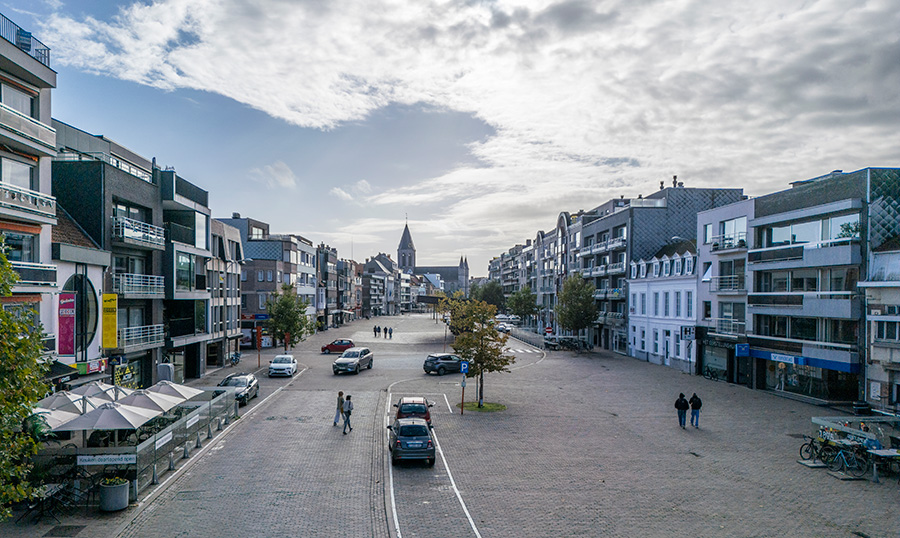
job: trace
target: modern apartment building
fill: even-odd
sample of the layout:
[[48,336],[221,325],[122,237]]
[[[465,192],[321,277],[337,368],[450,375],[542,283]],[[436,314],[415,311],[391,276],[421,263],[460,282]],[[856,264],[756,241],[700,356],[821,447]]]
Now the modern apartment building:
[[900,234],[884,243],[873,251],[866,281],[860,282],[859,286],[863,292],[866,303],[867,349],[867,365],[865,387],[865,401],[878,412],[896,415],[900,412]]
[[317,255],[318,281],[317,320],[320,325],[325,328],[338,325],[342,318],[338,303],[338,281],[339,277],[338,270],[338,259],[337,250],[321,242],[317,249]]
[[57,223],[56,199],[51,195],[51,159],[56,153],[56,135],[51,123],[51,91],[56,85],[56,72],[50,68],[50,49],[24,29],[0,14],[0,114],[0,227],[0,233],[7,248],[7,256],[19,278],[11,297],[3,298],[2,307],[8,310],[35,311],[34,324],[43,328],[45,353],[56,352],[55,338],[57,301],[53,294],[57,289],[57,267],[52,262],[51,248],[52,236],[51,227]]
[[212,218],[210,222],[211,241],[210,246],[211,257],[207,261],[208,283],[210,291],[209,324],[210,339],[207,345],[206,362],[208,367],[224,366],[227,362],[230,353],[239,351],[242,337],[241,326],[241,267],[245,261],[239,229]]
[[856,400],[864,395],[866,339],[863,301],[856,286],[862,275],[867,275],[872,252],[900,234],[900,169],[866,168],[850,173],[834,172],[809,180],[794,182],[791,189],[756,198],[747,236],[753,241],[748,254],[748,277],[753,286],[748,296],[748,309],[752,319],[752,334],[748,334],[749,356],[754,359],[753,384],[755,388],[783,391],[823,401],[841,401]]
[[[167,290],[163,262],[167,242],[159,173],[153,162],[103,136],[91,134],[54,119],[58,152],[52,164],[53,193],[72,218],[100,250],[111,252],[112,260],[101,287],[106,305],[117,309],[116,323],[103,323],[103,355],[117,384],[137,388],[151,386],[157,378],[157,366],[165,361],[166,333],[163,315],[163,305]],[[107,365],[103,363],[98,370],[105,374]]]

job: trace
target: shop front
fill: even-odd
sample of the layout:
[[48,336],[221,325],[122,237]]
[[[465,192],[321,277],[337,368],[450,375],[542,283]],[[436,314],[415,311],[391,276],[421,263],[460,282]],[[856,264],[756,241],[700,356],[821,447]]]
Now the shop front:
[[152,384],[152,376],[150,369],[152,351],[145,351],[110,357],[109,362],[112,372],[112,384],[133,389],[137,389],[144,388]]
[[853,401],[857,399],[858,389],[858,365],[852,364],[844,365],[848,371],[844,371],[823,367],[825,361],[810,357],[790,355],[750,348],[750,356],[756,360],[758,372],[764,372],[764,386],[757,387],[780,392],[785,392],[826,401]]

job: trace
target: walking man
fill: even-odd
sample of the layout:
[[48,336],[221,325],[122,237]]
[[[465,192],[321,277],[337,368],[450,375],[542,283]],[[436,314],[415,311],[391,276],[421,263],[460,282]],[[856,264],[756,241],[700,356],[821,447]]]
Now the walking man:
[[378,332],[378,328],[377,324],[374,328],[373,326],[373,336],[376,336],[377,338]]
[[686,412],[689,408],[689,404],[685,397],[684,393],[680,393],[679,396],[674,405],[677,411],[678,418],[679,424],[685,430],[686,416]]
[[388,330],[389,338],[392,339],[393,328],[388,328]]
[[700,398],[694,392],[689,402],[691,410],[691,423],[695,428],[699,428],[699,419],[700,411],[702,406],[702,402]]
[[337,401],[336,413],[335,413],[333,426],[337,426],[341,416],[343,409],[344,399],[342,391],[339,391]]
[[346,436],[348,428],[352,433],[352,428],[350,420],[353,407],[351,400],[351,396],[347,395],[342,407],[344,416],[343,433]]

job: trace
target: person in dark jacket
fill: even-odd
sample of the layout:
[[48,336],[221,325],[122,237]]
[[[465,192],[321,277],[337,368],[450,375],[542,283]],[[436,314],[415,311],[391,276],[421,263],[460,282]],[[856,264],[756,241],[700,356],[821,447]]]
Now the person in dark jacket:
[[691,410],[691,423],[695,428],[699,428],[699,419],[700,411],[702,406],[702,402],[700,398],[694,392],[691,398],[688,403],[689,403]]
[[684,393],[680,393],[679,396],[674,405],[677,411],[679,424],[684,430],[686,421],[686,413],[689,408],[689,404],[685,397]]

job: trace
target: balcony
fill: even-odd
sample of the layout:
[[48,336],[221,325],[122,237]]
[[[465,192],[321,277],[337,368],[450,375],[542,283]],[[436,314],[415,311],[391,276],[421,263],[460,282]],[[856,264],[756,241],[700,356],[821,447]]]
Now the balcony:
[[594,291],[593,297],[596,299],[605,299],[607,294],[608,289],[599,289]]
[[861,313],[861,302],[859,294],[855,292],[845,291],[834,292],[830,291],[815,291],[813,292],[775,292],[753,293],[748,296],[748,304],[754,312],[765,313],[776,313],[768,309],[782,309],[786,307],[792,307],[791,315],[796,316],[843,319],[858,319]]
[[586,278],[590,278],[592,275],[592,269],[594,268],[586,268],[581,271],[583,277]]
[[717,333],[715,334],[734,336],[746,334],[746,321],[729,318],[716,318],[709,320],[712,324],[710,327],[710,331]]
[[602,276],[606,274],[607,274],[607,267],[606,265],[602,265],[600,266],[594,267],[591,273],[592,278],[593,277]]
[[163,297],[165,293],[164,277],[151,275],[124,273],[112,274],[112,280],[113,292],[134,298],[138,296],[144,296],[148,298],[157,297]]
[[34,151],[38,151],[44,156],[50,156],[55,155],[56,131],[51,127],[6,105],[0,104],[0,127],[4,130],[6,135],[18,145]]
[[720,252],[741,249],[747,249],[746,232],[738,232],[736,233],[719,235],[711,238],[711,252]]
[[592,254],[602,253],[608,250],[608,241],[600,241],[593,246],[591,250]]
[[79,153],[67,151],[58,153],[53,160],[66,162],[81,161],[91,161],[98,160],[115,167],[139,179],[148,183],[153,183],[152,175],[148,172],[129,163],[105,153],[99,152],[91,152]]
[[859,238],[853,237],[806,243],[800,243],[748,250],[748,263],[754,263],[791,262],[786,264],[773,265],[773,269],[801,266],[818,267],[844,265],[858,265],[863,262],[860,251]]
[[117,332],[118,340],[117,349],[121,349],[127,352],[164,346],[165,340],[165,334],[164,325],[151,325],[121,328]]
[[625,273],[625,262],[616,262],[618,263],[609,264],[608,266],[607,273],[611,275],[614,274],[621,274]]
[[625,298],[625,293],[623,288],[609,288],[607,291],[607,299],[621,299]]
[[33,37],[31,33],[24,30],[5,16],[0,15],[0,37],[2,37],[39,62],[49,68],[50,66],[50,49],[40,41]]
[[41,223],[55,224],[56,218],[56,199],[52,196],[28,189],[23,188],[6,183],[0,182],[0,207],[42,217]]
[[627,241],[625,237],[616,237],[608,241],[608,246],[609,250],[618,250],[626,248],[627,244]]
[[165,231],[162,227],[156,226],[136,220],[125,217],[112,217],[112,234],[113,240],[136,246],[154,249],[165,250]]
[[746,283],[744,274],[739,274],[737,275],[729,275],[713,277],[710,282],[710,292],[717,293],[746,293]]
[[19,275],[19,279],[16,284],[16,287],[32,287],[52,289],[57,287],[57,267],[54,265],[29,262],[12,261],[11,263],[14,271]]

